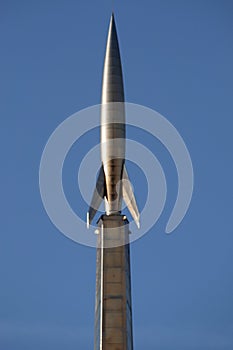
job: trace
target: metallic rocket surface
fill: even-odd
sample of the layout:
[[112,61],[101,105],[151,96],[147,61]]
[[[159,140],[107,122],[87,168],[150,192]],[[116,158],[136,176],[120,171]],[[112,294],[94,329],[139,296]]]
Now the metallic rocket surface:
[[99,206],[102,200],[105,199],[105,209],[107,215],[115,214],[121,212],[123,198],[134,220],[139,228],[139,214],[131,184],[125,166],[125,137],[126,139],[125,124],[124,91],[122,69],[119,46],[114,16],[112,13],[109,27],[106,50],[104,65],[102,85],[101,114],[101,118],[100,122],[101,128],[101,133],[100,137],[101,145],[101,159],[102,165],[100,169],[96,185],[89,210],[87,214],[87,226],[92,221]]

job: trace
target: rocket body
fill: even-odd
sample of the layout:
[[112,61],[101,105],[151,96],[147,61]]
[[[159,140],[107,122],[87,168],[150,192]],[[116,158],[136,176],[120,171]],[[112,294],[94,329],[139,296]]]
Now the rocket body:
[[126,136],[125,123],[124,92],[123,78],[121,60],[114,15],[112,14],[109,27],[104,65],[102,84],[101,112],[100,129],[101,159],[102,165],[100,170],[88,215],[88,223],[91,222],[102,200],[105,199],[105,210],[107,215],[115,214],[121,212],[122,204],[122,199],[124,199],[135,221],[139,226],[139,215],[136,203],[132,189],[125,167],[125,140]]
[[125,157],[125,122],[124,99],[124,92],[122,68],[114,16],[112,15],[109,28],[104,65],[102,86],[101,115],[101,158],[104,170],[106,183],[106,198],[105,205],[106,213],[108,214],[120,212],[121,208],[122,189],[121,182]]

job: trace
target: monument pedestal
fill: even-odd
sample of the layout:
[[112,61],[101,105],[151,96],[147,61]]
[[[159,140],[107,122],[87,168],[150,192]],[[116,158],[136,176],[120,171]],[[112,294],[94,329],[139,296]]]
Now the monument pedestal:
[[130,268],[130,260],[129,233],[129,223],[125,216],[118,214],[112,215],[104,215],[99,219],[98,224],[99,228],[97,252],[96,285],[95,325],[95,350],[133,350],[132,323],[131,289]]

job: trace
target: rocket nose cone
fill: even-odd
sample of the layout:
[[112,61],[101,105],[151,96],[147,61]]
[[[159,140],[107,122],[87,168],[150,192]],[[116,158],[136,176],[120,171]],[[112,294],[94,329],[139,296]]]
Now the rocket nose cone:
[[119,50],[119,48],[117,34],[116,25],[115,20],[113,12],[110,19],[110,21],[108,33],[108,44],[111,44],[111,46],[114,45],[112,46],[117,46]]
[[114,13],[112,12],[110,20],[110,26],[115,27],[116,27],[115,22],[115,20]]
[[121,62],[119,45],[118,40],[114,14],[112,13],[109,26],[107,42],[105,58],[103,77],[102,92],[102,103],[111,102],[124,102],[124,96],[123,79]]

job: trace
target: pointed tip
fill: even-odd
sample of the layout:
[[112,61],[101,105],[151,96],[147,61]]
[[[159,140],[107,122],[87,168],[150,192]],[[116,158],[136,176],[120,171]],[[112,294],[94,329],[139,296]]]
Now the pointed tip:
[[102,104],[109,102],[124,102],[124,95],[123,78],[119,46],[117,32],[116,24],[114,18],[114,14],[112,13],[109,25],[107,37],[107,41],[104,66],[102,86]]
[[113,11],[112,10],[110,21],[111,22],[115,23],[115,16]]
[[110,33],[114,33],[116,34],[113,34],[117,36],[116,31],[116,24],[114,12],[112,11],[110,19],[109,28],[109,35]]

